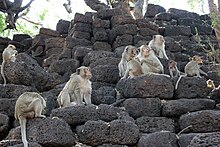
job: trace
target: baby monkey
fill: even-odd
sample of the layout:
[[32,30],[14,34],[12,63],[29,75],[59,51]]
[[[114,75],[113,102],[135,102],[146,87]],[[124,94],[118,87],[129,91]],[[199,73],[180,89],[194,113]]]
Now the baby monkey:
[[45,116],[41,114],[43,110],[46,106],[46,102],[43,97],[39,94],[35,92],[26,92],[19,96],[19,97],[16,102],[15,107],[15,111],[14,115],[16,120],[20,120],[19,121],[21,128],[22,141],[24,145],[24,147],[28,147],[28,144],[26,136],[26,125],[27,119],[31,119],[37,117],[41,117],[45,118]]
[[185,69],[185,74],[180,76],[178,80],[177,81],[176,86],[175,84],[175,89],[179,88],[178,87],[178,85],[182,77],[191,76],[191,77],[194,76],[201,78],[201,77],[200,73],[206,75],[207,77],[207,74],[203,71],[200,69],[200,65],[199,64],[203,63],[201,58],[197,55],[196,55],[191,58],[191,62],[190,60],[186,65],[184,71]]
[[176,62],[173,60],[169,60],[168,65],[169,70],[171,78],[175,77],[179,77],[180,76],[180,72],[177,67],[177,62]]
[[15,45],[9,44],[7,48],[5,48],[2,54],[2,58],[3,60],[1,68],[1,74],[3,78],[4,82],[4,87],[6,84],[6,78],[4,74],[4,68],[5,64],[10,62],[12,61],[13,63],[16,59],[16,57],[15,57],[17,53],[16,47],[14,46]]
[[207,85],[208,88],[212,88],[214,90],[215,89],[219,89],[220,88],[220,84],[217,88],[215,85],[213,81],[213,80],[210,79],[206,81]]

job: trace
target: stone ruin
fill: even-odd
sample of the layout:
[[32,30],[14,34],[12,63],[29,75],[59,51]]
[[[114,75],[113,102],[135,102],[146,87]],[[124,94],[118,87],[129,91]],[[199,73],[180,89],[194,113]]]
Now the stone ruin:
[[[214,64],[207,51],[211,51],[210,44],[217,50],[217,42],[211,27],[211,21],[208,15],[202,15],[172,8],[166,11],[163,7],[157,5],[149,4],[144,19],[136,20],[122,14],[121,10],[117,8],[109,9],[110,8],[101,9],[94,13],[88,12],[84,15],[77,13],[72,21],[60,20],[57,24],[56,30],[41,28],[38,35],[33,38],[25,34],[15,34],[12,40],[7,38],[0,38],[0,53],[9,44],[15,44],[19,53],[16,61],[6,64],[5,71],[8,84],[4,87],[0,83],[0,147],[22,147],[19,123],[14,118],[14,106],[19,95],[26,91],[35,91],[40,92],[47,102],[47,107],[45,111],[47,118],[35,118],[28,121],[27,126],[27,136],[30,147],[65,147],[80,146],[87,147],[91,146],[102,147],[177,147],[220,146],[220,111],[216,104],[220,103],[220,89],[213,90],[206,87],[206,79],[212,79],[218,86],[220,82],[219,71],[219,64]],[[138,77],[121,81],[118,74],[118,65],[123,50],[126,45],[134,45],[138,47],[149,42],[153,36],[159,33],[165,37],[167,54],[169,58],[178,62],[178,68],[182,71],[192,55],[199,55],[203,57],[204,62],[202,69],[208,73],[208,77],[199,78],[191,77],[182,78],[177,90],[173,89],[177,79],[171,79],[161,75],[154,75]],[[92,101],[94,105],[59,108],[56,99],[71,74],[81,65],[90,66],[93,74],[92,80]],[[168,72],[167,60],[161,59],[166,75]],[[121,95],[117,94],[115,87],[119,91]],[[3,83],[2,76],[0,82]]]

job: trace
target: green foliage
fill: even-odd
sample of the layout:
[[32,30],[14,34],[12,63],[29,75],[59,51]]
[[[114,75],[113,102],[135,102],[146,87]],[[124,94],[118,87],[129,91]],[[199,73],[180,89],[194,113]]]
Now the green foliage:
[[5,27],[6,29],[5,18],[6,18],[4,13],[0,13],[0,36],[5,37],[9,36],[10,32],[10,30],[5,30],[4,32]]
[[46,9],[44,9],[44,11],[43,9],[39,15],[40,22],[41,21],[45,20],[45,18],[49,11]]

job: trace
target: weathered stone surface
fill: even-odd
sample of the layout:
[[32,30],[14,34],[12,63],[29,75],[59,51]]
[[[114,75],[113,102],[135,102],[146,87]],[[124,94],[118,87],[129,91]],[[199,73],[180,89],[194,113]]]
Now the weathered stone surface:
[[122,14],[122,10],[118,8],[109,9],[111,8],[107,9],[102,9],[97,12],[97,16],[102,19],[109,19],[113,16],[117,15],[121,15]]
[[101,82],[108,83],[116,84],[120,78],[119,79],[119,75],[118,72],[119,74],[118,66],[112,65],[99,65],[92,68],[92,72],[93,76],[92,75],[91,81]]
[[86,39],[82,39],[69,37],[66,37],[66,47],[70,49],[74,48],[76,46],[85,46],[83,47],[87,46],[91,46],[92,44],[90,43],[92,42]]
[[159,13],[155,15],[155,19],[158,20],[171,21],[173,19],[174,15],[172,13],[162,12],[163,13]]
[[[172,52],[181,52],[183,49],[181,45],[171,37],[167,37],[163,38],[165,39],[165,49]],[[186,59],[185,61],[187,61]]]
[[112,50],[111,45],[106,42],[96,41],[93,45],[94,50],[99,50],[106,51],[110,51],[111,53]]
[[93,32],[93,41],[108,41],[108,36],[107,32],[103,29],[101,29],[97,30],[94,34]]
[[74,73],[76,70],[80,65],[79,66],[79,61],[75,59],[62,59],[64,60],[59,60],[55,62],[53,62],[50,66],[48,70],[48,72],[52,72],[50,73],[54,72],[59,73],[61,75],[63,75],[68,72],[69,73]]
[[113,48],[116,48],[120,46],[124,46],[128,45],[133,44],[133,36],[131,35],[125,34],[121,36],[117,36],[113,44]]
[[92,63],[100,59],[100,58],[107,57],[115,57],[115,54],[111,52],[107,51],[92,51],[88,53],[84,58],[84,60],[83,65],[88,66]]
[[156,35],[159,33],[155,31],[148,28],[140,28],[138,32],[139,34],[145,37],[146,36],[151,36]]
[[92,22],[92,17],[88,16],[89,15],[84,15],[79,13],[75,13],[74,19],[72,23],[77,23],[78,22],[91,24]]
[[[75,136],[70,127],[66,122],[61,119],[53,118],[33,118],[35,119],[30,119],[27,123],[27,139],[30,141],[34,141],[39,143],[43,145],[44,146],[65,147],[69,147],[74,145],[75,140]],[[7,138],[8,139],[20,139],[21,137],[20,127],[16,127],[15,129],[11,130]]]
[[159,98],[128,98],[130,99],[126,99],[123,103],[123,107],[124,105],[125,109],[129,114],[131,116],[134,118],[138,118],[144,116],[160,116],[161,106],[161,102]]
[[68,30],[70,25],[70,21],[68,21],[60,19],[57,24],[56,27],[56,31],[60,33],[58,34],[68,34]]
[[[1,141],[0,142],[0,146],[3,147],[23,147],[23,144],[21,140],[3,140]],[[35,142],[28,142],[29,147],[43,147],[41,145]]]
[[74,126],[85,123],[86,122],[89,120],[101,120],[109,122],[118,118],[118,114],[119,114],[124,111],[119,108],[108,105],[102,104],[98,106],[93,105],[85,106],[75,106],[63,108],[54,109],[52,112],[52,116],[56,116],[63,119],[69,124],[72,126]]
[[199,14],[193,12],[189,12],[185,10],[178,9],[174,8],[170,8],[166,11],[169,13],[172,13],[176,15],[176,18],[189,18],[200,19]]
[[81,126],[77,126],[77,133],[81,142],[94,146],[96,145],[100,145],[104,143],[120,144],[133,145],[138,141],[139,133],[138,127],[134,123],[130,121],[119,120],[115,120],[108,123],[107,123],[103,121],[89,121],[85,123],[85,124]]
[[7,115],[0,113],[0,140],[4,139],[8,133],[9,131],[9,117]]
[[195,133],[199,132],[201,133],[206,132],[210,132],[219,131],[220,129],[220,122],[219,124],[220,118],[220,111],[214,110],[203,110],[195,112],[194,112],[182,115],[179,120],[180,129],[183,129],[191,125],[193,126],[188,129],[190,132],[194,132]]
[[123,97],[128,98],[136,97],[141,98],[155,98],[157,97],[165,99],[172,99],[173,95],[174,87],[170,78],[167,77],[162,75],[156,75],[152,74],[152,75],[141,76],[139,77],[135,77],[131,79],[126,79],[120,80],[117,84],[117,88],[120,92]]
[[73,27],[73,31],[80,31],[85,32],[92,33],[92,25],[91,24],[83,23],[78,23],[78,22],[74,24]]
[[165,27],[164,36],[179,36],[177,35],[190,36],[191,34],[191,30],[189,26],[170,26],[172,25],[168,26]]
[[48,35],[46,36],[55,37],[59,37],[60,35],[57,31],[46,28],[40,28],[39,34]]
[[97,146],[98,147],[129,147],[127,145],[123,145],[109,144],[105,144]]
[[151,133],[161,131],[166,131],[175,132],[174,121],[174,120],[164,117],[150,117],[142,116],[144,117],[137,118],[135,123],[136,123],[139,128],[140,132],[145,133]]
[[177,139],[176,134],[166,131],[162,132],[158,132],[147,134],[143,134],[140,139],[137,146],[140,147],[178,147]]
[[94,19],[92,24],[94,28],[103,28],[107,29],[110,28],[110,21],[108,20],[103,20],[99,18],[96,18]]
[[63,48],[55,47],[57,48],[51,48],[47,50],[46,51],[46,56],[48,57],[55,54],[58,55],[56,54],[61,54],[63,50]]
[[74,49],[72,51],[72,58],[73,56],[75,60],[76,59],[80,61],[81,64],[83,62],[83,58],[91,51],[92,51],[92,48],[90,47],[85,47],[78,46],[74,47]]
[[30,38],[32,37],[26,34],[15,34],[14,33],[13,38],[12,40],[17,42],[21,42],[26,39]]
[[207,98],[207,96],[209,92],[209,90],[206,85],[206,79],[204,78],[188,77],[183,77],[182,79],[181,77],[180,83],[179,81],[178,87],[175,91],[175,97],[178,98]]
[[45,41],[46,47],[45,51],[46,50],[47,50],[51,48],[62,48],[64,46],[65,38],[57,37],[53,37],[48,39]]
[[200,133],[189,133],[187,134],[180,134],[179,137],[179,143],[181,147],[188,147],[188,146],[193,138]]
[[93,90],[92,93],[92,104],[98,105],[101,104],[111,104],[115,102],[116,100],[116,93],[113,87],[108,86],[105,86],[101,87],[97,90]]
[[91,38],[91,33],[87,32],[78,31],[74,31],[72,35],[69,36],[72,36],[74,38],[83,39],[90,40]]
[[157,14],[162,12],[166,12],[165,8],[164,8],[161,6],[152,4],[148,4],[146,14],[145,12],[145,17],[153,17]]
[[208,133],[200,134],[194,137],[191,141],[190,145],[187,147],[198,147],[196,146],[200,147],[198,146],[204,147],[202,146],[206,147],[210,146],[217,147],[220,145],[220,132],[215,132],[211,133]]
[[118,26],[118,25],[131,24],[136,24],[136,20],[131,17],[124,15],[116,15],[112,17],[111,20],[112,28],[114,28]]
[[162,110],[162,116],[171,117],[179,116],[188,112],[199,111],[199,110],[214,109],[215,105],[215,102],[213,100],[207,99],[181,99],[177,100],[172,100],[166,101],[163,103]]
[[98,60],[90,64],[90,67],[93,68],[99,65],[111,65],[118,66],[118,65],[120,61],[120,59],[119,58],[111,57],[105,57],[101,58]]

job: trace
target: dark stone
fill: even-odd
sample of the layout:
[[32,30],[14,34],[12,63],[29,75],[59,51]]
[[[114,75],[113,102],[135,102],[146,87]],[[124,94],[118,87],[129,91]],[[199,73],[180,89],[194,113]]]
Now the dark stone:
[[94,28],[103,28],[107,29],[110,28],[110,20],[103,20],[99,18],[95,18],[93,21],[93,23],[92,23]]
[[165,45],[166,51],[169,50],[167,51],[175,52],[179,52],[183,51],[183,49],[181,45],[176,41],[172,38],[170,37],[166,37],[164,38],[165,40]]
[[8,116],[13,117],[14,117],[15,105],[17,98],[18,97],[14,98],[0,98],[0,112],[1,112],[8,115]]
[[49,50],[51,48],[63,48],[65,42],[65,38],[57,37],[53,37],[51,38],[50,38],[45,41],[46,49],[44,50]]
[[161,131],[163,132],[158,132],[147,134],[143,134],[140,138],[139,142],[138,143],[138,147],[178,147],[178,141],[176,135],[176,134],[166,131]]
[[74,19],[73,22],[70,23],[78,23],[78,22],[82,23],[86,23],[91,24],[92,22],[92,17],[87,15],[84,15],[79,13],[75,13]]
[[161,102],[159,98],[128,98],[130,99],[126,99],[123,103],[123,107],[124,106],[126,111],[128,112],[130,116],[136,119],[137,118],[144,116],[149,116],[153,117],[156,116],[160,116],[161,106]]
[[93,105],[83,106],[75,106],[60,108],[52,110],[52,116],[61,118],[65,120],[66,122],[72,126],[76,126],[84,123],[90,120],[102,120],[108,122],[119,118],[120,113],[124,112],[122,109],[108,105],[104,104],[102,104],[98,106]]
[[187,130],[186,130],[187,132],[200,133],[209,132],[220,131],[220,122],[219,124],[220,118],[220,111],[210,110],[202,110],[200,111],[194,112],[182,115],[179,120],[180,129],[182,130],[183,129],[191,125],[193,127],[191,127]]
[[100,31],[96,31],[93,35],[95,35],[93,37],[94,41],[107,41],[108,39],[108,35],[106,31],[104,30],[98,30]]
[[116,47],[123,46],[133,44],[133,36],[131,35],[125,34],[121,36],[117,36],[113,44],[113,48],[118,48]]
[[179,81],[178,87],[175,91],[175,97],[178,98],[207,98],[207,96],[209,92],[209,90],[206,85],[206,80],[205,78],[189,77],[183,77],[182,79],[181,77],[180,83]]
[[146,36],[151,36],[156,35],[159,33],[155,31],[148,28],[140,28],[138,32],[139,32],[139,34],[145,37]]
[[9,117],[7,115],[3,114],[0,113],[0,140],[4,139],[8,133],[9,131]]
[[157,14],[162,12],[166,12],[165,8],[164,8],[161,6],[152,4],[148,4],[147,9],[147,10],[144,17],[153,17]]
[[79,31],[74,31],[72,35],[69,36],[72,36],[74,39],[74,37],[79,39],[83,39],[90,40],[91,38],[91,33]]
[[92,63],[100,59],[100,58],[107,57],[115,57],[115,54],[111,52],[107,51],[92,51],[88,53],[84,58],[84,60],[83,65],[88,66]]
[[113,87],[108,86],[105,86],[101,87],[97,90],[93,90],[92,93],[92,104],[98,105],[101,104],[111,104],[115,102],[116,100],[116,93]]
[[78,46],[74,47],[74,49],[72,51],[72,58],[73,56],[75,60],[76,59],[80,61],[80,63],[83,63],[83,59],[91,50],[92,52],[92,48],[88,47],[85,47]]
[[150,117],[142,116],[144,117],[137,118],[135,123],[136,123],[139,128],[140,132],[145,133],[150,133],[162,131],[167,131],[174,132],[175,130],[174,124],[174,120],[164,117]]
[[139,131],[137,125],[130,121],[119,120],[115,120],[108,123],[107,123],[103,121],[90,121],[86,122],[83,126],[77,126],[77,133],[79,137],[79,140],[84,143],[87,144],[94,146],[103,144],[104,143],[108,143],[126,145],[133,145],[138,142]]
[[135,97],[140,98],[153,98],[158,97],[164,99],[172,99],[173,95],[174,87],[170,78],[167,77],[162,75],[157,75],[151,74],[153,75],[148,75],[144,76],[136,77],[129,79],[125,79],[121,80],[118,82],[116,87],[119,91],[123,97],[127,98],[131,98]]
[[56,27],[56,31],[60,33],[58,34],[68,34],[68,30],[70,25],[70,21],[68,21],[60,19],[57,24]]
[[107,9],[102,9],[97,12],[97,16],[102,19],[109,19],[113,16],[117,15],[121,15],[122,14],[122,10],[118,8],[114,8],[110,9],[111,8]]
[[[75,136],[70,127],[66,122],[61,119],[55,118],[36,118],[32,119],[29,119],[27,123],[27,140],[32,141],[38,142],[44,146],[65,147],[69,147],[74,145],[75,143]],[[8,136],[7,135],[7,139],[20,139],[21,137],[20,127],[16,127],[15,129],[11,130]]]
[[94,62],[90,64],[90,67],[93,68],[99,65],[111,65],[118,66],[118,65],[120,61],[120,59],[119,58],[111,57],[105,57],[101,58]]
[[178,100],[172,100],[166,101],[163,103],[162,110],[162,116],[171,117],[177,117],[183,114],[190,112],[209,109],[214,109],[215,105],[215,102],[213,100],[207,99],[180,99]]
[[80,31],[85,32],[92,33],[92,25],[91,24],[83,23],[78,23],[78,22],[74,24],[73,27],[73,31]]
[[39,33],[40,34],[41,34],[51,37],[59,37],[60,35],[58,31],[57,33],[57,31],[46,28],[40,28]]
[[82,39],[69,37],[66,37],[66,43],[67,41],[66,47],[70,49],[74,48],[76,46],[85,46],[83,47],[87,46],[91,46],[92,44],[90,43],[92,42],[86,39]]
[[199,146],[203,147],[201,146],[207,147],[209,146],[218,147],[220,143],[220,132],[215,132],[211,133],[208,133],[200,134],[194,137],[191,141],[190,145],[187,147],[195,147]]
[[30,38],[32,37],[26,34],[15,34],[14,33],[13,38],[12,40],[17,42],[21,42],[26,39]]
[[119,75],[118,72],[119,74],[118,66],[112,65],[99,65],[97,66],[93,68],[92,67],[92,72],[93,76],[91,80],[91,81],[109,83],[115,84],[117,83],[119,79]]
[[155,19],[157,20],[170,21],[172,20],[174,16],[173,15],[172,13],[162,12],[163,13],[156,14]]
[[188,146],[193,138],[200,133],[189,133],[187,134],[180,134],[179,137],[179,143],[181,147],[188,147]]
[[159,30],[159,26],[153,23],[148,21],[149,20],[143,19],[139,19],[141,20],[137,20],[137,26],[140,28],[148,28],[154,31],[158,32]]
[[190,36],[191,34],[191,30],[189,26],[174,26],[168,25],[170,26],[166,26],[164,34],[164,36],[179,36],[177,35]]
[[116,15],[111,18],[111,22],[112,28],[114,28],[118,26],[118,25],[131,24],[136,24],[136,20],[131,17],[124,15]]
[[[0,142],[0,146],[3,147],[23,147],[23,144],[21,140],[3,140],[1,141]],[[29,147],[43,147],[41,145],[35,142],[28,142]]]
[[175,14],[177,19],[180,18],[191,18],[198,19],[199,21],[200,17],[199,14],[193,12],[189,12],[185,10],[178,9],[174,8],[170,8],[166,11],[169,13],[171,13]]
[[96,41],[93,45],[94,50],[98,50],[107,51],[111,52],[112,50],[111,45],[110,44],[106,42]]

